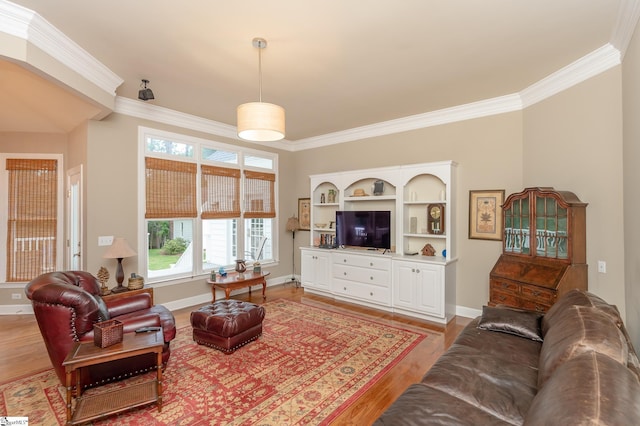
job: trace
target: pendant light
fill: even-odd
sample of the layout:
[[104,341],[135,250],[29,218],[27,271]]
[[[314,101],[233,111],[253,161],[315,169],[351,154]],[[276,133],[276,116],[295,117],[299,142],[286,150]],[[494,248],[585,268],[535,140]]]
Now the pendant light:
[[274,104],[262,102],[262,82],[261,55],[262,49],[266,48],[267,44],[266,40],[262,38],[254,38],[252,41],[253,46],[258,48],[259,68],[259,102],[253,102],[242,104],[237,107],[237,126],[238,136],[243,140],[264,142],[269,141],[276,141],[284,138],[285,134],[285,112],[284,108]]

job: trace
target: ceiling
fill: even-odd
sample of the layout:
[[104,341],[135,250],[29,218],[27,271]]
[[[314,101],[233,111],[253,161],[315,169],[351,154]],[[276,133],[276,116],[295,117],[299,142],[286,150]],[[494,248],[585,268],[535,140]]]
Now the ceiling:
[[[251,42],[257,36],[265,38],[269,45],[262,53],[263,101],[283,105],[287,115],[287,140],[294,141],[519,92],[610,42],[619,24],[618,13],[629,0],[546,0],[526,1],[504,0],[326,0],[318,2],[295,0],[254,1],[191,0],[183,3],[169,0],[113,0],[109,1],[45,0],[12,0],[35,11],[125,81],[116,90],[119,96],[136,100],[141,78],[147,78],[156,97],[152,104],[234,126],[237,105],[258,100],[258,52]],[[63,113],[68,110],[75,117],[90,116],[90,105],[32,73],[7,62],[0,62],[0,72],[17,80],[0,79],[0,130],[11,131],[68,129],[70,117]]]

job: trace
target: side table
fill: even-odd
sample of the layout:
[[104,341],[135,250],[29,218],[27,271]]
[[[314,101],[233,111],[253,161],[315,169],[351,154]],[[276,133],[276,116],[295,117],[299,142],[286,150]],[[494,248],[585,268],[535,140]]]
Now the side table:
[[[106,417],[133,408],[157,402],[159,412],[162,408],[162,352],[164,344],[163,330],[155,332],[141,333],[125,333],[122,342],[105,348],[100,348],[92,342],[76,342],[62,364],[65,368],[66,376],[67,406],[67,425],[74,425]],[[137,356],[146,353],[155,353],[157,357],[157,372],[156,379],[115,389],[100,394],[83,396],[79,369],[115,360]],[[73,409],[73,400],[74,380],[75,384],[76,398],[75,409]]]
[[214,281],[207,279],[208,284],[212,285],[212,303],[216,301],[215,289],[218,288],[224,290],[226,299],[229,299],[231,290],[242,288],[249,287],[249,294],[251,294],[251,286],[261,284],[262,286],[262,291],[263,299],[266,299],[266,278],[271,272],[256,272],[248,271],[243,273],[244,278],[240,280],[238,273],[228,273],[226,277],[217,277],[216,281]]

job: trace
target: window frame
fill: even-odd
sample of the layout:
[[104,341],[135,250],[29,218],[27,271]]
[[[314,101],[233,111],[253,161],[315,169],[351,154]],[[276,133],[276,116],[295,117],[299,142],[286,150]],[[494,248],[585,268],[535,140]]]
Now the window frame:
[[[207,276],[212,268],[204,268],[203,256],[198,254],[203,252],[203,221],[208,219],[202,219],[202,196],[201,192],[202,176],[201,165],[237,169],[241,172],[240,191],[240,215],[236,217],[237,235],[236,246],[238,253],[246,253],[249,249],[245,248],[246,219],[244,215],[245,211],[243,202],[245,171],[269,173],[274,174],[276,180],[273,203],[275,207],[275,217],[263,219],[271,221],[271,247],[272,259],[261,260],[262,265],[277,264],[278,242],[278,207],[279,203],[278,190],[278,154],[219,142],[212,140],[146,127],[138,126],[138,186],[139,190],[138,207],[138,227],[139,231],[137,244],[139,256],[139,265],[140,273],[144,275],[147,283],[151,285],[192,279],[197,276]],[[156,158],[195,163],[197,167],[196,183],[197,217],[193,218],[169,218],[165,220],[193,220],[192,263],[192,270],[187,273],[181,273],[148,278],[147,221],[164,220],[163,218],[145,218],[146,198],[145,165],[146,157]],[[148,151],[146,142],[148,137],[193,145],[193,156],[182,156]],[[203,158],[203,148],[226,151],[237,155],[237,163],[211,160]],[[248,156],[264,158],[273,165],[271,169],[245,165],[244,157]],[[225,265],[225,269],[230,270],[234,265]]]
[[[11,158],[26,159],[31,159],[56,160],[58,165],[56,191],[57,189],[56,234],[56,256],[55,269],[59,271],[63,269],[65,255],[64,244],[66,237],[64,233],[64,212],[65,208],[64,201],[64,186],[65,172],[64,163],[62,154],[9,153],[0,153],[0,163],[1,167],[0,174],[0,205],[6,206],[0,209],[0,240],[7,242],[8,227],[7,227],[9,199],[8,188],[8,178],[9,174],[6,168],[6,160]],[[7,273],[7,258],[6,253],[0,257],[0,282],[7,288],[23,288],[28,281],[12,282],[6,282]]]

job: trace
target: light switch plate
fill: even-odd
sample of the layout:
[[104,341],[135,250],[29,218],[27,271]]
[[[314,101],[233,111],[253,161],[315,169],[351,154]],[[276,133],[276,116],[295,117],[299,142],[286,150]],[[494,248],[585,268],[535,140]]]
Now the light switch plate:
[[598,261],[597,264],[598,272],[601,273],[606,273],[606,262],[604,261]]
[[114,236],[99,236],[98,239],[98,246],[108,246],[112,245]]

